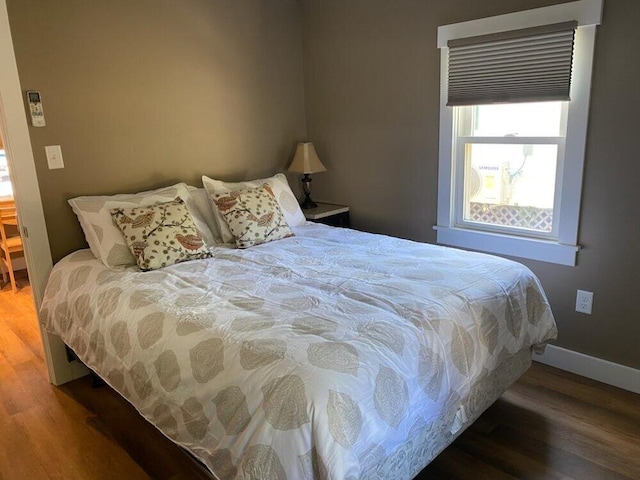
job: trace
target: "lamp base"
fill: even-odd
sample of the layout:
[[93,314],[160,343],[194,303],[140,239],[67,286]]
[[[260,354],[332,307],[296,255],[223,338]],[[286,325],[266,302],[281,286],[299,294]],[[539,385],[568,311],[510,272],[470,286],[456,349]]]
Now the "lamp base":
[[304,200],[300,205],[303,210],[317,208],[318,205],[311,199],[309,195],[306,195],[305,199]]
[[311,192],[311,184],[312,180],[309,174],[304,174],[303,178],[301,179],[304,193],[305,197],[304,201],[300,204],[302,209],[309,209],[316,208],[317,204],[310,198]]

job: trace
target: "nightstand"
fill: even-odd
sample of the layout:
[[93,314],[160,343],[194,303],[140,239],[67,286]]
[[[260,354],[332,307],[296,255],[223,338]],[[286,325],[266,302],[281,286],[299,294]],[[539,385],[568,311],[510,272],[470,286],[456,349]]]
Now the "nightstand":
[[344,205],[316,202],[318,206],[315,208],[302,210],[307,220],[328,225],[340,227],[350,227],[349,207]]

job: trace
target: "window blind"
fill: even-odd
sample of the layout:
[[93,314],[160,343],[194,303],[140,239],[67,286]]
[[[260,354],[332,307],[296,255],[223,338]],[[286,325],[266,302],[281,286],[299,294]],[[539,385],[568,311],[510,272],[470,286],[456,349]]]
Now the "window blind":
[[525,102],[559,100],[569,100],[574,38],[577,21],[452,40],[448,42],[449,51],[448,96],[447,106],[475,105],[497,103]]

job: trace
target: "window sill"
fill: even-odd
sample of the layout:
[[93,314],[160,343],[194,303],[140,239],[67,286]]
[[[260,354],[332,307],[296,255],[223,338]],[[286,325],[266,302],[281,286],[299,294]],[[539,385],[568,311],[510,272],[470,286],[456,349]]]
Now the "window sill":
[[575,266],[577,253],[580,247],[576,245],[566,245],[552,241],[512,236],[501,234],[464,229],[439,226],[433,226],[437,233],[437,243],[449,246],[458,247],[496,254],[518,257],[569,266]]

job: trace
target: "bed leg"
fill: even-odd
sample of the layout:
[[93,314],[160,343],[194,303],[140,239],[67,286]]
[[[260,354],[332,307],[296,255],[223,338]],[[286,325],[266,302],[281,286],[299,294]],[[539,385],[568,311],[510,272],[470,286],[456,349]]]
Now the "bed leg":
[[91,379],[92,384],[92,388],[99,388],[105,385],[105,382],[96,374],[92,371],[90,371],[89,375]]
[[68,362],[70,363],[70,362],[78,360],[78,358],[74,351],[65,344],[66,357]]

